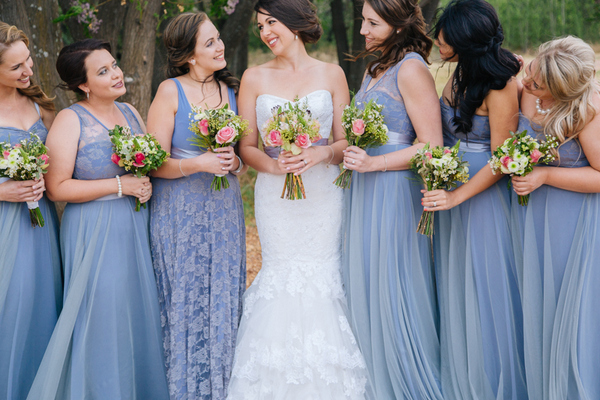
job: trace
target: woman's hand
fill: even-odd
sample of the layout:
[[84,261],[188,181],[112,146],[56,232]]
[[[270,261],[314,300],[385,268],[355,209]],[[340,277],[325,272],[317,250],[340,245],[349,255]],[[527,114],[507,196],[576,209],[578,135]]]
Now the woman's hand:
[[239,163],[235,154],[234,149],[231,145],[226,147],[214,149],[214,152],[218,153],[216,157],[220,159],[222,174],[228,173],[236,169],[239,167]]
[[149,200],[152,194],[152,186],[148,177],[137,178],[134,174],[127,174],[120,177],[121,181],[122,191],[123,195],[127,195],[135,197],[139,199],[142,204]]
[[279,168],[282,173],[293,173],[296,175],[300,175],[305,172],[313,166],[321,163],[324,159],[323,155],[325,151],[330,152],[329,147],[325,146],[318,146],[314,147],[310,147],[307,149],[301,149],[300,154],[294,155],[289,151],[282,151],[278,158],[278,164]]
[[529,194],[544,184],[545,184],[547,176],[547,169],[544,167],[534,167],[532,172],[525,176],[512,176],[511,180],[512,182],[513,189],[517,195],[524,196]]
[[356,146],[349,146],[344,151],[344,155],[343,162],[346,169],[355,171],[363,173],[373,171],[375,170],[374,163],[374,157],[369,156],[366,151]]
[[455,193],[451,191],[441,190],[441,189],[429,191],[424,189],[420,191],[423,193],[423,197],[421,201],[422,205],[426,211],[437,211],[448,210],[456,206],[458,204],[455,200]]
[[44,190],[46,190],[43,174],[39,180],[17,181],[9,180],[4,183],[0,184],[0,200],[10,202],[31,202],[38,201],[42,198]]
[[234,150],[232,146],[226,146],[228,147],[218,148],[213,151],[208,151],[194,158],[196,162],[196,170],[190,173],[199,172],[205,172],[217,175],[224,175],[235,169],[238,163]]

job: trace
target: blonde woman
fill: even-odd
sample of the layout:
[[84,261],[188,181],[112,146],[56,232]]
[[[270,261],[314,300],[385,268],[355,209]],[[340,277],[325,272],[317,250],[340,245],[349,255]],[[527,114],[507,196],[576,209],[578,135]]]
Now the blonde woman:
[[600,96],[595,76],[595,55],[591,47],[578,38],[570,36],[543,44],[536,58],[525,67],[524,88],[521,101],[522,113],[519,129],[526,129],[533,135],[551,134],[560,142],[557,159],[548,166],[537,167],[527,177],[513,177],[514,192],[519,195],[530,195],[529,205],[524,209],[513,201],[513,234],[516,238],[517,264],[521,281],[523,306],[525,367],[529,398],[555,400],[600,399],[600,381],[596,378],[600,367],[600,346],[597,341],[600,330],[600,299],[596,292],[600,279],[600,162]]

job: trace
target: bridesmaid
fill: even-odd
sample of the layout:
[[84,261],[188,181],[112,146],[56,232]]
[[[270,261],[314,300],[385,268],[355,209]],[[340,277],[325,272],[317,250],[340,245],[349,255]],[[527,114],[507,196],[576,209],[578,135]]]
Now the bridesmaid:
[[345,150],[344,167],[355,171],[351,188],[346,194],[346,204],[343,272],[353,327],[369,368],[372,399],[441,399],[437,303],[429,242],[426,236],[417,234],[416,229],[422,210],[419,206],[420,186],[410,181],[415,175],[407,170],[410,158],[429,141],[434,146],[442,144],[440,108],[433,79],[426,64],[432,47],[432,40],[426,36],[423,17],[415,0],[384,1],[368,0],[364,2],[361,34],[365,36],[367,54],[378,53],[377,58],[369,64],[361,87],[355,99],[361,104],[373,99],[384,106],[383,114],[390,133],[388,144],[365,151],[352,145]]
[[66,87],[83,99],[59,113],[48,136],[49,157],[54,160],[46,177],[48,193],[52,200],[68,202],[63,215],[60,240],[65,272],[64,307],[29,395],[27,399],[167,399],[168,395],[161,344],[160,319],[155,280],[152,270],[148,231],[148,210],[135,211],[135,196],[145,203],[151,197],[151,185],[147,177],[139,179],[111,161],[112,146],[107,131],[116,125],[129,126],[134,133],[141,134],[145,129],[138,112],[128,104],[114,102],[126,92],[123,80],[123,74],[110,52],[110,44],[99,40],[87,39],[64,47],[57,58],[57,70]]
[[[151,209],[151,239],[155,273],[157,277],[169,390],[172,399],[224,399],[230,376],[246,278],[244,216],[239,182],[236,176],[247,169],[231,147],[220,148],[213,152],[201,151],[187,140],[194,134],[189,129],[191,104],[214,109],[229,104],[229,108],[237,112],[236,97],[240,82],[227,71],[224,56],[224,46],[217,29],[204,13],[184,13],[175,18],[164,31],[164,39],[167,50],[167,80],[161,84],[149,111],[148,126],[172,157],[163,167],[153,173],[154,194]],[[214,192],[210,187],[214,174],[228,173],[229,188]]]
[[510,52],[501,48],[503,33],[498,17],[493,7],[483,0],[454,0],[446,7],[435,27],[435,36],[442,60],[458,63],[454,73],[447,83],[440,99],[445,146],[454,146],[459,139],[463,159],[469,162],[471,178],[469,182],[450,192],[439,190],[424,193],[423,203],[427,211],[451,210],[438,213],[434,243],[438,296],[440,311],[440,337],[442,361],[442,388],[445,399],[527,399],[523,360],[522,315],[510,231],[510,193],[507,189],[507,178],[493,174],[487,162],[491,156],[491,150],[502,144],[518,126],[518,90],[516,76],[520,69],[519,60]]
[[[43,195],[45,188],[44,179],[19,182],[0,177],[0,304],[0,398],[9,400],[26,398],[62,307],[62,280],[58,241],[58,222],[54,206]],[[48,130],[54,119],[54,105],[39,87],[31,82],[33,62],[28,48],[29,40],[23,32],[16,27],[0,21],[0,142],[10,142],[12,146],[34,133],[44,142]],[[45,227],[32,228],[26,201],[37,201],[45,220]]]
[[600,129],[600,97],[595,68],[595,54],[591,47],[578,38],[568,36],[541,45],[537,56],[525,69],[521,107],[524,116],[519,127],[543,139],[543,134],[553,135],[560,143],[557,159],[548,166],[536,167],[527,177],[513,177],[514,192],[519,195],[530,194],[529,205],[523,208],[513,201],[513,216],[524,215],[514,226],[513,234],[518,236],[522,244],[517,255],[522,281],[526,379],[530,399],[565,400],[600,399],[600,381],[597,374],[600,369],[600,347],[598,343],[600,328],[600,299],[597,294],[600,277]]

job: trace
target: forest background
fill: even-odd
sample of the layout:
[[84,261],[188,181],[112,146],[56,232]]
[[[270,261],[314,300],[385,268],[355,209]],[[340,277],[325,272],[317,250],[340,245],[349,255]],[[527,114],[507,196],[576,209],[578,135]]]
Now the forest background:
[[[55,103],[59,110],[76,101],[72,94],[56,89],[60,80],[55,68],[57,54],[63,46],[87,37],[100,38],[110,41],[115,56],[124,73],[128,93],[119,100],[132,103],[145,119],[150,104],[158,86],[164,79],[166,53],[161,36],[170,19],[184,11],[205,11],[219,29],[225,45],[228,68],[239,78],[247,67],[265,62],[273,56],[258,37],[253,10],[257,0],[0,0],[0,21],[15,25],[24,31],[30,39],[30,49],[35,63],[34,78],[50,96],[55,96]],[[569,33],[592,43],[600,43],[600,0],[487,0],[496,8],[503,26],[505,36],[504,47],[523,55],[531,54],[540,43]],[[358,91],[367,60],[349,61],[349,54],[357,54],[364,49],[364,40],[360,33],[362,0],[312,0],[317,7],[324,31],[322,39],[316,44],[306,46],[312,55],[324,61],[337,63],[344,69],[351,91]],[[256,232],[253,211],[253,195],[256,172],[252,170],[241,179],[247,227],[248,273],[250,282],[260,267],[260,245]],[[452,71],[450,64],[446,67],[441,64],[437,49],[433,49],[431,69],[440,90]],[[426,22],[431,26],[439,9],[450,0],[419,0]]]

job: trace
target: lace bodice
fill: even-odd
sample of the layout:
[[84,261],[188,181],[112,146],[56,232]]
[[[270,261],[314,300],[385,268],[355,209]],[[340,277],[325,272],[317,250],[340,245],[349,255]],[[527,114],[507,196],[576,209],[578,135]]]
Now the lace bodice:
[[[575,168],[589,166],[589,163],[578,139],[573,139],[559,146],[558,150],[559,156],[552,162],[547,165],[552,166],[571,168]],[[518,131],[527,130],[530,136],[536,137],[540,140],[544,140],[544,135],[541,128],[538,124],[532,122],[527,118],[521,114],[519,117],[519,122]]]
[[0,142],[10,142],[11,145],[15,145],[21,140],[29,138],[31,133],[35,134],[40,138],[42,142],[46,141],[48,131],[43,123],[42,119],[40,118],[26,131],[21,129],[10,127],[0,127]]
[[[454,109],[445,103],[441,98],[440,100],[443,132],[444,146],[453,146],[459,140],[463,143],[472,143],[483,144],[489,146],[491,141],[491,137],[489,119],[487,116],[474,115],[472,123],[472,130],[467,134],[456,132],[456,126],[452,121],[454,117]],[[456,116],[460,115],[457,109]]]
[[[111,161],[112,149],[112,144],[108,135],[108,128],[105,126],[87,110],[78,104],[74,104],[68,108],[72,110],[78,115],[80,122],[80,135],[76,160],[73,175],[73,179],[89,180],[113,178],[116,175],[124,175],[126,172],[124,168],[119,167]],[[144,133],[136,117],[127,105],[115,102],[125,117],[133,133],[138,134]]]

